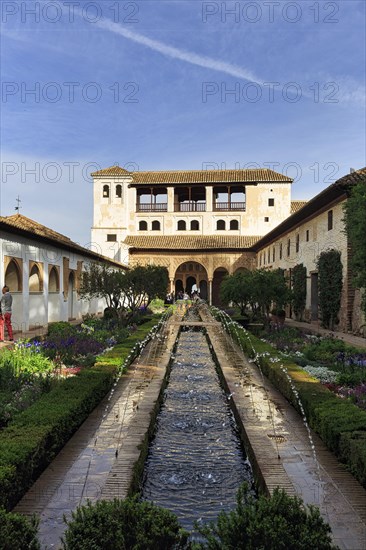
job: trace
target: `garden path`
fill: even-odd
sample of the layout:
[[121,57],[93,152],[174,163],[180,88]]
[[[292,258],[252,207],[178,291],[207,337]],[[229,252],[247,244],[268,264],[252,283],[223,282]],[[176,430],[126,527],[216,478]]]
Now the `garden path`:
[[304,322],[300,322],[287,318],[285,319],[285,325],[291,327],[296,327],[302,329],[307,332],[311,332],[318,333],[324,336],[331,336],[335,338],[338,338],[349,344],[353,346],[362,348],[366,348],[366,338],[348,333],[346,333],[335,331],[331,331],[320,326],[320,322],[314,322],[310,323]]

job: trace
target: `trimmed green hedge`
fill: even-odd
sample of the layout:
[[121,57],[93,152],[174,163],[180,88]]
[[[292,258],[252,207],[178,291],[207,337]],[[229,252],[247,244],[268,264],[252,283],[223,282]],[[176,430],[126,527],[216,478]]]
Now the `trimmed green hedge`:
[[[143,340],[157,322],[156,318],[141,326],[129,337],[124,342],[98,358],[94,367],[81,371],[78,376],[67,378],[54,389],[44,395],[28,409],[17,415],[11,423],[1,431],[0,444],[0,506],[10,510],[24,494],[36,478],[52,460],[110,389],[114,381],[117,370],[125,361],[137,342]],[[131,354],[130,362],[138,355],[138,349]]]
[[[251,358],[255,358],[265,375],[300,413],[301,407],[292,386],[296,388],[309,424],[319,435],[328,448],[341,460],[360,483],[366,488],[366,412],[362,410],[353,404],[338,397],[296,365],[281,355],[276,349],[252,335],[245,334],[242,330],[235,330],[231,324],[228,328],[234,340],[238,342],[246,354]],[[290,379],[288,379],[281,365],[285,367]],[[272,362],[270,358],[277,358],[280,360]]]

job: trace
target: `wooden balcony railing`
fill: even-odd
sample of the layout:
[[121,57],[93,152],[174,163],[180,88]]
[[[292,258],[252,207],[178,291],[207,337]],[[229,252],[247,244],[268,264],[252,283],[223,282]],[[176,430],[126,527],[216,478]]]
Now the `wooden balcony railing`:
[[147,204],[141,203],[137,203],[136,206],[136,212],[167,212],[167,203],[145,203]]
[[180,203],[176,206],[175,211],[182,212],[205,212],[206,210],[206,202],[202,202],[200,203],[193,201],[188,201],[186,202]]
[[214,211],[245,211],[246,207],[246,203],[244,202],[230,202],[232,203],[226,202],[218,202],[214,204]]

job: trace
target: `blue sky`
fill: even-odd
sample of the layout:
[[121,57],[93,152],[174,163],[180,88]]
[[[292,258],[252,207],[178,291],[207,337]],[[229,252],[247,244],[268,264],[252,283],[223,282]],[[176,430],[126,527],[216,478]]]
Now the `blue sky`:
[[17,195],[21,198],[22,213],[67,235],[84,246],[89,246],[92,221],[92,185],[88,174],[97,168],[117,164],[135,170],[226,168],[268,166],[294,178],[293,199],[310,198],[353,168],[365,167],[365,2],[361,0],[323,1],[259,1],[225,2],[189,0],[99,1],[2,1],[1,69],[2,85],[1,110],[1,215],[13,215]]

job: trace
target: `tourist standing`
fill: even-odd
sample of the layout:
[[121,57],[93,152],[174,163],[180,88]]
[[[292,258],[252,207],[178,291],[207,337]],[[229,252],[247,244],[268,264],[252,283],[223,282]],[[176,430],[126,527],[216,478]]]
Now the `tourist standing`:
[[[7,328],[8,336],[9,341],[13,341],[13,331],[11,322],[12,308],[12,296],[9,291],[9,287],[5,285],[2,290],[1,305],[1,314],[3,318],[3,322]],[[4,333],[3,336],[4,338]]]

